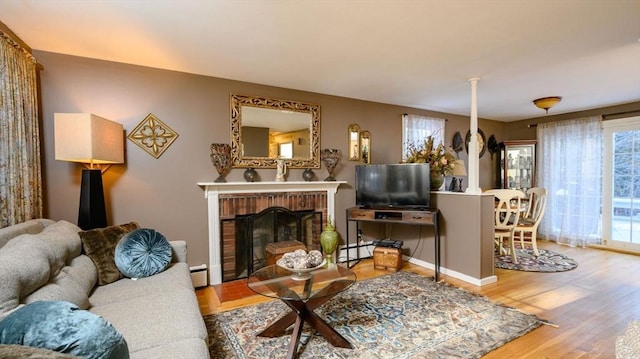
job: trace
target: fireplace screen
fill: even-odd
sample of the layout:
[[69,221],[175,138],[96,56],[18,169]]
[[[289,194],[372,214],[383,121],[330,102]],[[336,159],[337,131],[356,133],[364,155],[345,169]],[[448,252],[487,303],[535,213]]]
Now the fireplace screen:
[[266,248],[269,243],[297,240],[305,244],[308,250],[315,249],[320,249],[319,238],[322,228],[322,213],[311,210],[292,211],[282,207],[270,207],[256,214],[244,215],[238,215],[234,218],[222,220],[222,238],[224,239],[222,248],[223,282],[247,277],[252,273],[266,265]]

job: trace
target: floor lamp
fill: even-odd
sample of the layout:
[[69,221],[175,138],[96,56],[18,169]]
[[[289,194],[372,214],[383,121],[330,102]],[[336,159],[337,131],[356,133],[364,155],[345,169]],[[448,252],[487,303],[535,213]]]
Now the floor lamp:
[[83,163],[85,167],[82,171],[82,176],[78,220],[78,226],[84,230],[103,227],[107,226],[106,212],[102,179],[102,173],[108,169],[110,165],[124,162],[124,134],[123,125],[89,113],[54,113],[55,160]]

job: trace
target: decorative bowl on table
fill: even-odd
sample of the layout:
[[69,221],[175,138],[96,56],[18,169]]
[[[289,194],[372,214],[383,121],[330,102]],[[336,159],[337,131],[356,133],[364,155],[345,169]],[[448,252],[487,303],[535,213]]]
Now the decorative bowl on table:
[[311,278],[311,272],[320,268],[326,264],[326,259],[324,259],[320,251],[316,250],[312,250],[308,253],[301,249],[295,250],[297,251],[285,253],[282,258],[276,261],[276,264],[280,267],[295,273],[290,277],[295,280],[306,280]]

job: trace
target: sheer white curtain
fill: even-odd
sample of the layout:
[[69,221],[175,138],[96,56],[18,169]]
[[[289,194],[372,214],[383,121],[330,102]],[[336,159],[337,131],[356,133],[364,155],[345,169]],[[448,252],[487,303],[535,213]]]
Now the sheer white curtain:
[[585,246],[589,243],[601,243],[602,166],[602,118],[598,116],[586,118],[541,124],[537,126],[538,149],[538,168],[542,168],[537,175],[538,186],[545,187],[548,193],[546,212],[539,228],[540,235],[545,238],[573,246]]
[[425,139],[429,136],[433,136],[435,144],[444,143],[445,127],[445,119],[409,114],[405,114],[402,116],[403,126],[402,149],[403,159],[404,159],[410,144],[422,144]]

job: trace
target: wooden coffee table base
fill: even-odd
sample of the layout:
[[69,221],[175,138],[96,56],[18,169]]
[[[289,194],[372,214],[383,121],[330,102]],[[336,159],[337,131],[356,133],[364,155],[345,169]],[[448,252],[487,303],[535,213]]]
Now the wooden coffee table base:
[[291,340],[287,355],[287,359],[292,359],[296,357],[298,344],[299,344],[304,323],[306,322],[319,333],[331,344],[336,347],[354,349],[351,344],[325,321],[312,311],[333,297],[333,295],[313,298],[305,302],[301,300],[281,300],[293,310],[270,325],[257,336],[266,337],[277,337],[283,335],[290,326],[294,324]]

